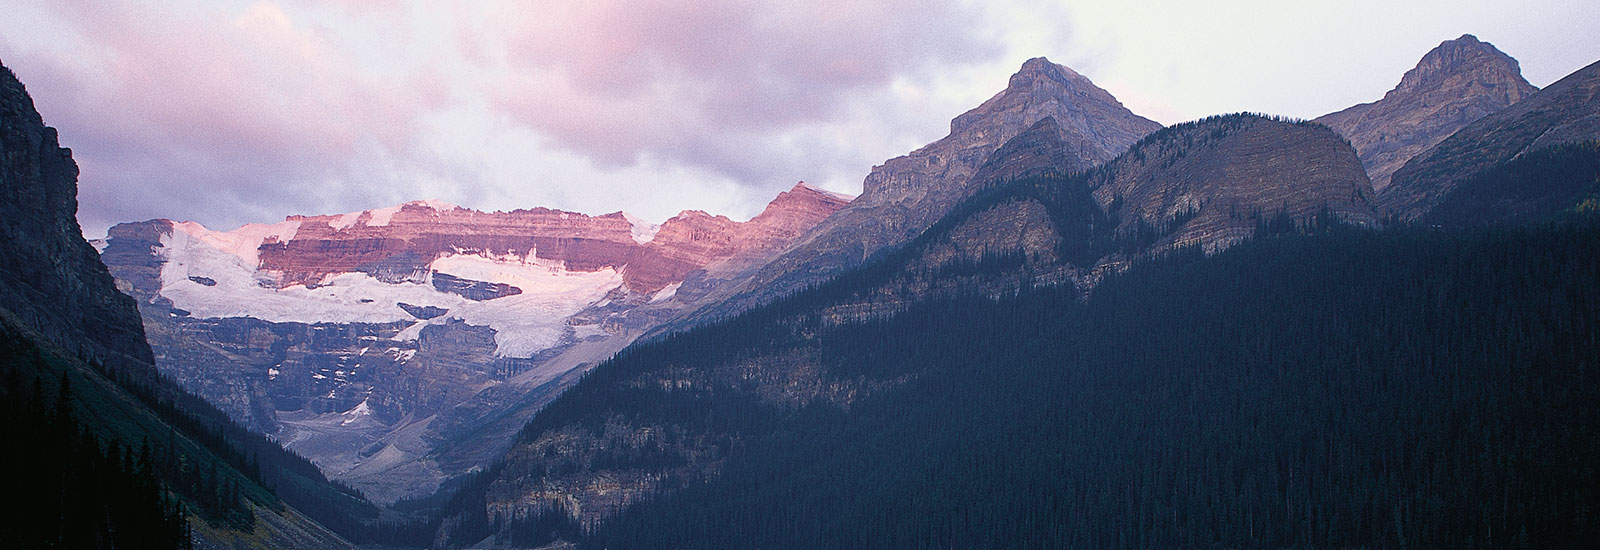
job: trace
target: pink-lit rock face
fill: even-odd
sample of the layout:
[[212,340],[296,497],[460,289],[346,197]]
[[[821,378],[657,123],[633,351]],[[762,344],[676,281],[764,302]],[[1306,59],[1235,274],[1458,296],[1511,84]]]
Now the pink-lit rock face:
[[287,221],[300,221],[299,230],[287,241],[266,240],[259,247],[260,271],[276,274],[279,287],[315,284],[334,274],[364,272],[383,278],[404,280],[410,274],[424,274],[435,259],[452,253],[529,257],[563,263],[568,271],[622,270],[627,289],[645,295],[659,290],[712,263],[753,253],[774,252],[848,202],[847,198],[799,184],[773,200],[761,214],[743,223],[697,211],[686,211],[662,224],[652,238],[643,243],[636,239],[633,223],[621,212],[595,216],[542,208],[504,212],[481,212],[436,202],[414,202],[391,208],[339,215],[289,217]]
[[245,424],[279,438],[338,478],[383,501],[428,495],[443,481],[496,457],[530,416],[588,369],[721,286],[740,280],[850,200],[800,184],[776,197],[761,214],[746,222],[689,210],[657,226],[620,212],[596,216],[541,208],[503,212],[480,212],[430,200],[342,215],[302,216],[220,232],[193,223],[156,220],[112,227],[101,257],[122,287],[137,299],[159,369]]
[[630,265],[624,276],[630,289],[639,292],[653,292],[684,279],[688,273],[720,261],[741,259],[758,261],[780,251],[796,238],[849,202],[849,198],[821,191],[800,183],[770,202],[762,213],[746,222],[735,222],[723,216],[714,216],[698,211],[687,211],[665,222]]

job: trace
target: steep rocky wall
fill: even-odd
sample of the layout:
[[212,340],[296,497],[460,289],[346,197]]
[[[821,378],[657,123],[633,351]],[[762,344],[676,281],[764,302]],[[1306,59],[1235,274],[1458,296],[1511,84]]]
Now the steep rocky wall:
[[134,301],[120,292],[94,249],[86,242],[76,220],[78,168],[68,149],[59,146],[56,130],[44,125],[25,89],[10,70],[0,66],[0,243],[0,306],[23,323],[69,349],[123,371],[147,377],[154,374],[152,353],[146,343]]

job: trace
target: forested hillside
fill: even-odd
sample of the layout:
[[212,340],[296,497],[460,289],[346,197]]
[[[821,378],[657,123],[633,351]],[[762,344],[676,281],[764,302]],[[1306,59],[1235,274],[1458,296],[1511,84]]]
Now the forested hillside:
[[[889,319],[841,324],[815,312],[846,290],[825,286],[734,320],[626,351],[550,406],[527,430],[528,439],[565,425],[603,431],[616,419],[660,428],[662,451],[606,454],[612,470],[700,459],[673,451],[709,445],[721,451],[715,476],[681,480],[684,489],[642,500],[583,539],[594,548],[1065,547],[1366,547],[1573,546],[1600,536],[1592,515],[1600,498],[1600,476],[1588,462],[1600,449],[1594,351],[1600,343],[1600,229],[1592,220],[1579,225],[1453,233],[1413,229],[1378,232],[1341,230],[1254,240],[1209,258],[1183,251],[1108,279],[1084,302],[1070,288],[1025,289],[1006,299],[957,298],[922,304]],[[854,390],[786,402],[763,394],[761,378],[716,375],[796,355],[809,358],[823,382]],[[525,541],[577,533],[543,516],[482,519]]]

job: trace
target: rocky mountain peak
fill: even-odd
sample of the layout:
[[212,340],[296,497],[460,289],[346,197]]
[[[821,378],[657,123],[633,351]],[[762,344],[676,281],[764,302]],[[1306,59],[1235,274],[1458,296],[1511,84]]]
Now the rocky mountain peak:
[[[995,125],[997,116],[1003,119],[1003,123],[1012,121],[1006,115],[1022,111],[1025,122],[1015,129],[1017,133],[1048,115],[1069,113],[1082,113],[1076,118],[1083,118],[1087,113],[1129,116],[1149,123],[1140,136],[1160,126],[1127,111],[1115,97],[1097,86],[1087,78],[1067,67],[1056,64],[1043,57],[1028,59],[1010,78],[1007,86],[1002,92],[978,107],[954,119],[951,125],[951,136]],[[1113,157],[1120,150],[1110,153]]]
[[1012,89],[1030,89],[1042,85],[1052,84],[1063,87],[1070,87],[1075,85],[1074,80],[1087,80],[1079,74],[1071,69],[1062,65],[1056,64],[1043,57],[1035,57],[1024,62],[1019,71],[1011,76],[1008,87]]
[[1443,43],[1429,52],[1379,101],[1357,105],[1316,119],[1351,140],[1376,190],[1381,191],[1389,186],[1393,174],[1406,162],[1476,120],[1514,104],[1538,90],[1521,77],[1519,63],[1490,44],[1469,34]]
[[[1137,140],[1162,126],[1132,112],[1086,77],[1041,57],[1028,60],[1009,80],[1007,87],[983,103],[952,120],[950,135],[875,167],[864,179],[862,194],[800,237],[797,242],[739,286],[724,289],[726,294],[709,299],[707,307],[673,322],[682,326],[729,314],[813,284],[863,262],[879,250],[902,243],[925,230],[959,203],[992,184],[992,179],[976,177],[979,170],[1003,144],[1049,118],[1056,138],[1047,143],[1049,164],[1066,173],[1083,170],[1115,158]],[[1013,169],[1033,162],[1009,164]],[[1000,163],[1001,174],[1007,173],[1006,163]]]
[[1403,76],[1399,85],[1384,97],[1422,93],[1449,86],[1458,86],[1471,83],[1491,88],[1504,88],[1503,92],[1513,96],[1512,102],[1531,92],[1535,89],[1522,78],[1518,62],[1489,43],[1481,41],[1471,34],[1465,34],[1459,38],[1443,42],[1424,56],[1417,65]]
[[811,186],[801,180],[788,191],[782,192],[767,205],[764,210],[757,218],[760,218],[792,212],[825,209],[830,213],[850,202],[854,197],[849,195],[822,190]]
[[1408,161],[1393,174],[1393,184],[1380,194],[1380,202],[1389,213],[1406,220],[1413,220],[1425,214],[1449,195],[1457,186],[1500,164],[1529,153],[1563,144],[1589,142],[1600,138],[1600,62],[1596,62],[1569,75],[1515,104],[1477,119]]

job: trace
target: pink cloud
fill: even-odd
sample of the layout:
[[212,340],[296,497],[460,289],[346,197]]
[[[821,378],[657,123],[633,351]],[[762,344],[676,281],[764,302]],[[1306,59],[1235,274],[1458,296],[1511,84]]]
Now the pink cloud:
[[[974,15],[950,2],[893,1],[876,3],[820,1],[773,3],[718,0],[695,2],[650,0],[635,2],[562,2],[521,13],[509,14],[499,40],[511,70],[493,82],[491,96],[496,105],[520,121],[551,135],[559,144],[611,163],[628,163],[646,154],[714,165],[732,160],[697,156],[696,150],[725,149],[704,143],[711,140],[737,141],[744,133],[770,134],[839,115],[839,106],[864,88],[883,87],[896,78],[952,63],[981,61],[999,53],[997,45],[975,34]],[[771,174],[734,173],[736,177],[775,176]]]
[[59,126],[81,165],[82,218],[89,227],[130,220],[132,216],[171,210],[174,203],[233,212],[241,205],[273,201],[313,208],[331,192],[316,185],[352,168],[349,161],[364,149],[402,151],[412,147],[418,114],[443,101],[442,86],[426,75],[389,77],[370,74],[329,40],[325,29],[295,20],[272,4],[262,3],[237,11],[208,6],[192,12],[94,2],[59,4],[59,14],[81,38],[68,48],[34,51],[15,64],[50,124]]
[[[532,181],[579,189],[601,183],[540,178],[541,161],[560,168],[588,164],[597,179],[647,165],[775,191],[814,174],[869,162],[854,157],[856,146],[814,139],[820,129],[860,116],[863,99],[882,93],[897,79],[930,75],[952,64],[986,61],[1001,52],[954,0],[864,3],[809,0],[781,3],[716,0],[698,3],[645,0],[398,4],[360,0],[174,4],[61,0],[23,5],[48,20],[8,29],[48,29],[31,41],[0,35],[0,54],[29,86],[48,123],[57,126],[81,165],[80,218],[91,235],[113,223],[160,216],[196,219],[217,226],[274,219],[287,213],[329,212],[442,195],[467,203],[473,195],[562,197],[579,191],[504,192]],[[532,133],[526,153],[499,144]],[[488,131],[481,147],[458,131]],[[524,170],[516,173],[484,167],[496,163]],[[526,162],[505,155],[544,159]]]

